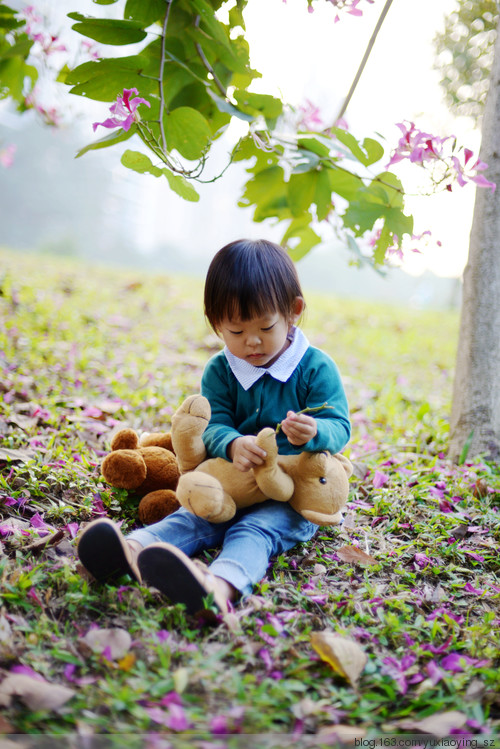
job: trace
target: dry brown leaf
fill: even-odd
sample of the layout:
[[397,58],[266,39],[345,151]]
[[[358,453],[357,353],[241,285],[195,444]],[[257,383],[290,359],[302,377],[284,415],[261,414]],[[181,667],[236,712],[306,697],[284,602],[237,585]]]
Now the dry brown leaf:
[[8,448],[0,448],[0,461],[21,462],[27,462],[35,457],[35,454],[33,450],[29,450]]
[[357,564],[376,564],[378,563],[376,559],[359,548],[355,546],[350,546],[346,545],[337,550],[336,553],[342,561]]
[[65,535],[65,530],[60,529],[47,536],[45,536],[23,547],[23,551],[30,551],[36,554],[42,551],[47,547],[55,545],[59,543],[63,539]]
[[355,641],[341,636],[329,631],[321,631],[311,633],[311,643],[313,648],[320,656],[325,661],[338,673],[344,676],[354,687],[367,662],[367,655],[363,650]]
[[31,710],[55,710],[59,708],[75,695],[75,691],[66,687],[60,685],[54,684],[23,674],[16,674],[14,673],[7,676],[0,684],[0,705],[7,708],[11,703],[13,698],[16,697]]
[[462,727],[466,722],[468,716],[458,711],[446,711],[448,712],[438,713],[418,721],[410,720],[397,721],[397,725],[405,730],[415,730],[440,737],[450,735],[451,731]]
[[341,724],[335,724],[321,727],[318,731],[318,735],[323,739],[329,739],[329,743],[333,745],[338,743],[345,744],[354,743],[355,739],[360,739],[365,737],[367,732],[365,728]]
[[109,648],[109,654],[112,660],[118,660],[123,658],[129,650],[132,643],[132,639],[130,635],[126,630],[119,628],[111,628],[107,629],[90,629],[82,639],[84,643],[90,647],[93,652],[100,653]]

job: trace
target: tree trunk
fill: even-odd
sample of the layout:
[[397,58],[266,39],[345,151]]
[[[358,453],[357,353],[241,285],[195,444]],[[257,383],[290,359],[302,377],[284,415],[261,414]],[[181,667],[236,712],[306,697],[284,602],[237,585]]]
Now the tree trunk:
[[483,119],[481,159],[489,165],[487,177],[498,185],[495,192],[485,188],[477,188],[467,267],[464,273],[463,298],[451,417],[450,458],[457,461],[467,448],[469,458],[481,454],[491,459],[500,459],[500,33],[497,33],[494,58]]

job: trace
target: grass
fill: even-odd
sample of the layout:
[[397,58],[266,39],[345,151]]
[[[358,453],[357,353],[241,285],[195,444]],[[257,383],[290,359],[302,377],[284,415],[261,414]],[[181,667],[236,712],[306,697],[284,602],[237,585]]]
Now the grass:
[[[80,526],[102,510],[131,529],[135,521],[135,500],[106,486],[99,476],[99,462],[108,449],[110,435],[120,423],[145,431],[168,428],[171,414],[185,396],[198,391],[201,370],[219,344],[205,326],[201,312],[201,284],[194,280],[121,271],[1,251],[0,424],[0,679],[0,733],[146,735],[190,746],[201,735],[207,748],[249,733],[307,738],[330,745],[335,737],[414,733],[496,734],[500,725],[499,608],[500,477],[498,467],[477,459],[455,466],[446,460],[448,419],[458,322],[456,313],[435,313],[311,296],[303,328],[312,342],[330,352],[342,370],[351,407],[354,433],[346,452],[357,465],[343,529],[321,528],[313,540],[276,559],[253,596],[238,606],[228,621],[209,626],[190,617],[152,591],[123,579],[114,587],[92,583],[78,570],[74,541]],[[325,631],[348,638],[367,655],[366,667],[354,685],[320,657],[311,644],[312,632]],[[13,699],[2,697],[2,683],[18,672],[36,678],[55,703],[48,707],[40,697],[31,704],[21,686]],[[105,650],[89,646],[89,632],[100,633]],[[356,548],[374,557],[370,565],[357,562]],[[111,628],[123,639],[121,651],[113,651]],[[355,559],[345,562],[341,547],[354,548]],[[60,687],[73,690],[57,701]]]

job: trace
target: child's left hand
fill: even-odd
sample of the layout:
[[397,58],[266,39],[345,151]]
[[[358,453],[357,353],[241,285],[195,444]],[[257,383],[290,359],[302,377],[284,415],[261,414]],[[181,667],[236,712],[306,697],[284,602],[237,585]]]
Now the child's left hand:
[[286,419],[281,424],[281,428],[288,440],[292,445],[299,446],[304,444],[317,435],[317,427],[316,420],[312,417],[305,414],[298,414],[292,411],[288,411]]

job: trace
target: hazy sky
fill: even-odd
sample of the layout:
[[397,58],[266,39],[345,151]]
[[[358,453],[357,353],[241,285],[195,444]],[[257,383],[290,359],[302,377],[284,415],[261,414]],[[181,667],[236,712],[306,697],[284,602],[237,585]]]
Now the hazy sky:
[[[321,109],[326,124],[334,121],[354,76],[384,3],[380,0],[371,5],[361,0],[364,16],[360,18],[343,14],[340,23],[333,24],[335,12],[329,3],[315,3],[316,11],[311,14],[304,12],[305,0],[253,0],[246,8],[247,29],[255,66],[265,75],[259,85],[272,93],[279,90],[291,104],[299,104],[307,98]],[[346,115],[351,131],[361,137],[379,132],[395,144],[400,134],[394,123],[411,119],[420,129],[442,136],[455,134],[460,142],[477,152],[481,137],[466,118],[455,119],[443,102],[438,72],[433,70],[434,56],[432,41],[437,31],[442,29],[444,16],[457,6],[455,0],[394,0],[380,32]],[[475,190],[470,186],[430,197],[409,199],[407,204],[415,217],[415,234],[430,228],[436,240],[443,242],[441,249],[432,242],[424,257],[411,256],[407,268],[417,271],[427,267],[441,275],[460,275],[466,261]],[[422,177],[411,167],[399,172],[412,191]],[[280,42],[276,42],[278,29]]]

